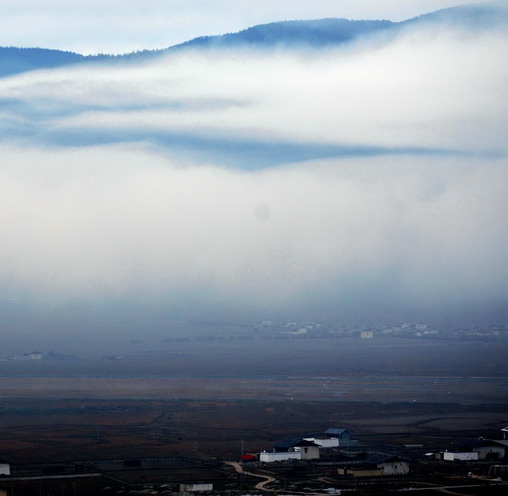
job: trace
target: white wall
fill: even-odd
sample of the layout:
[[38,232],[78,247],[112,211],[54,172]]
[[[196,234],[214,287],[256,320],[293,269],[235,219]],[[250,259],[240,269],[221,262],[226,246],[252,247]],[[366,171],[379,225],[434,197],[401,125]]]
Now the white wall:
[[301,459],[301,452],[261,452],[259,455],[259,460],[262,462],[268,462],[283,461],[292,459],[299,460]]
[[444,452],[443,455],[443,459],[446,460],[450,461],[461,460],[477,460],[479,459],[478,452]]
[[308,438],[304,438],[304,440],[305,440],[313,442],[321,447],[325,448],[338,447],[339,445],[339,439],[337,438],[324,439]]
[[300,447],[301,459],[304,460],[308,460],[319,459],[320,457],[319,451],[319,447],[317,446],[308,446],[304,447]]
[[212,491],[213,489],[213,484],[211,483],[195,483],[197,484],[191,483],[193,484],[180,484],[180,492],[193,492]]

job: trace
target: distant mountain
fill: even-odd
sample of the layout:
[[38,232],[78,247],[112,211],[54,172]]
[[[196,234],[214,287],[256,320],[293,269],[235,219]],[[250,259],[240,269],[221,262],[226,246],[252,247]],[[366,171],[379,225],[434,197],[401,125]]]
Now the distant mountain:
[[410,25],[441,22],[449,22],[477,29],[507,22],[508,18],[508,9],[499,3],[491,3],[479,5],[468,5],[444,9],[400,22],[394,22],[386,20],[367,20],[327,19],[299,21],[284,21],[254,26],[239,32],[215,36],[207,36],[195,38],[184,43],[160,50],[147,50],[116,56],[105,55],[85,56],[71,52],[38,48],[0,47],[0,77],[37,69],[51,68],[86,62],[106,60],[111,61],[121,61],[145,59],[165,55],[177,50],[192,49],[217,48],[223,49],[250,46],[257,48],[320,48],[334,46],[354,41],[360,38],[382,32],[398,30]]
[[353,20],[332,18],[315,20],[297,20],[276,22],[254,26],[238,32],[221,35],[199,37],[169,48],[151,52],[147,51],[128,54],[123,57],[132,57],[143,56],[151,53],[164,54],[170,51],[191,48],[230,48],[251,46],[257,48],[299,48],[304,47],[317,48],[335,46],[354,41],[360,38],[388,31],[396,31],[412,25],[441,22],[447,22],[477,29],[488,27],[508,21],[508,10],[505,5],[497,2],[487,4],[477,5],[473,4],[447,8],[400,22],[394,22],[387,20]]
[[51,68],[81,62],[87,58],[77,53],[48,49],[34,48],[0,47],[0,77],[36,69]]
[[284,21],[254,26],[239,32],[216,36],[199,37],[172,48],[208,47],[219,48],[238,46],[275,47],[299,47],[303,46],[320,47],[342,44],[356,39],[362,36],[393,28],[395,23],[385,20],[362,20],[356,21],[352,20],[332,18],[328,19],[299,21]]
[[416,17],[398,24],[411,25],[417,23],[429,23],[444,22],[471,28],[479,29],[486,28],[501,24],[505,24],[508,20],[508,8],[504,2],[497,1],[485,4],[475,4],[465,5],[443,9]]

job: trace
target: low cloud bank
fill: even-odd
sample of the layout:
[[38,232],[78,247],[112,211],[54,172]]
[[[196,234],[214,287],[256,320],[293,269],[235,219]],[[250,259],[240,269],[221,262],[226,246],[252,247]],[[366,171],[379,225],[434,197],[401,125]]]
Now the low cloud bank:
[[412,28],[395,37],[383,37],[333,50],[292,52],[213,51],[184,53],[144,65],[111,65],[36,72],[0,80],[2,135],[0,173],[0,272],[2,305],[22,309],[76,305],[128,307],[133,302],[170,313],[184,308],[186,313],[273,315],[362,319],[368,316],[393,320],[411,314],[431,319],[448,315],[472,315],[485,320],[506,319],[508,233],[505,220],[507,171],[506,147],[508,70],[503,58],[508,39],[504,27],[469,31],[446,24]]
[[508,296],[507,271],[504,260],[508,245],[504,214],[508,205],[504,189],[508,174],[505,160],[481,161],[469,159],[380,158],[321,162],[251,173],[200,165],[181,166],[145,150],[100,148],[81,150],[38,150],[2,149],[3,162],[0,168],[0,194],[3,214],[0,225],[4,240],[0,254],[1,279],[13,298],[21,295],[61,306],[76,301],[95,302],[109,300],[135,299],[171,307],[173,299],[202,302],[215,311],[232,307],[272,312],[311,311],[313,304],[332,314],[339,310],[346,314],[352,302],[366,308],[384,303],[394,307],[437,308],[444,310],[447,304],[489,303]]
[[[501,26],[477,31],[438,23],[412,26],[395,37],[381,35],[339,49],[287,52],[257,52],[245,49],[178,53],[152,63],[125,65],[112,63],[30,73],[0,80],[0,91],[4,104],[0,122],[4,136],[53,144],[86,144],[133,141],[150,141],[175,151],[181,141],[213,153],[216,162],[236,144],[236,157],[241,164],[241,144],[272,145],[282,144],[315,147],[357,147],[361,150],[374,148],[407,152],[497,153],[506,151],[507,104],[504,90],[508,85],[508,69],[501,56],[508,44],[508,30]],[[278,163],[295,161],[282,155]]]

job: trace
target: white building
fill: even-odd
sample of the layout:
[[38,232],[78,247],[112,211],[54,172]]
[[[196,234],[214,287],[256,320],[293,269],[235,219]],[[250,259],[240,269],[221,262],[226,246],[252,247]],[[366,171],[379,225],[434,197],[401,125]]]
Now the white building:
[[331,448],[338,447],[339,445],[339,439],[337,438],[321,439],[309,437],[310,438],[304,438],[304,440],[313,442],[319,446],[323,448]]
[[0,461],[0,475],[10,476],[10,465],[7,461],[1,460]]
[[30,353],[25,353],[21,355],[18,355],[14,356],[14,360],[40,360],[43,358],[43,354],[39,352],[34,352]]
[[302,460],[302,455],[301,451],[276,452],[274,451],[270,452],[264,451],[259,454],[259,460],[262,462],[268,463],[280,461],[295,460]]
[[479,453],[475,451],[469,452],[449,452],[447,451],[443,453],[443,460],[452,461],[474,461],[479,459]]
[[190,483],[186,484],[180,484],[179,488],[180,492],[204,492],[213,491],[213,484],[211,483]]

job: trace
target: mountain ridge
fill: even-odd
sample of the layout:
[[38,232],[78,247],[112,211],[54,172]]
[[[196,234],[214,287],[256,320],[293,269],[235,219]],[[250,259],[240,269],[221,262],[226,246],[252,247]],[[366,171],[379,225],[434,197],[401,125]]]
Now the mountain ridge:
[[55,49],[41,48],[0,47],[0,78],[33,70],[54,68],[88,62],[113,61],[126,61],[136,59],[148,59],[187,49],[224,49],[242,47],[251,47],[268,49],[281,48],[322,48],[342,45],[370,35],[397,30],[418,23],[459,21],[467,26],[477,28],[497,22],[501,19],[508,19],[508,10],[496,4],[478,5],[473,4],[447,8],[397,22],[386,20],[353,20],[341,18],[329,18],[310,20],[287,20],[256,25],[236,32],[219,35],[202,36],[165,48],[150,50],[143,50],[117,55],[102,54],[84,55],[74,52]]

